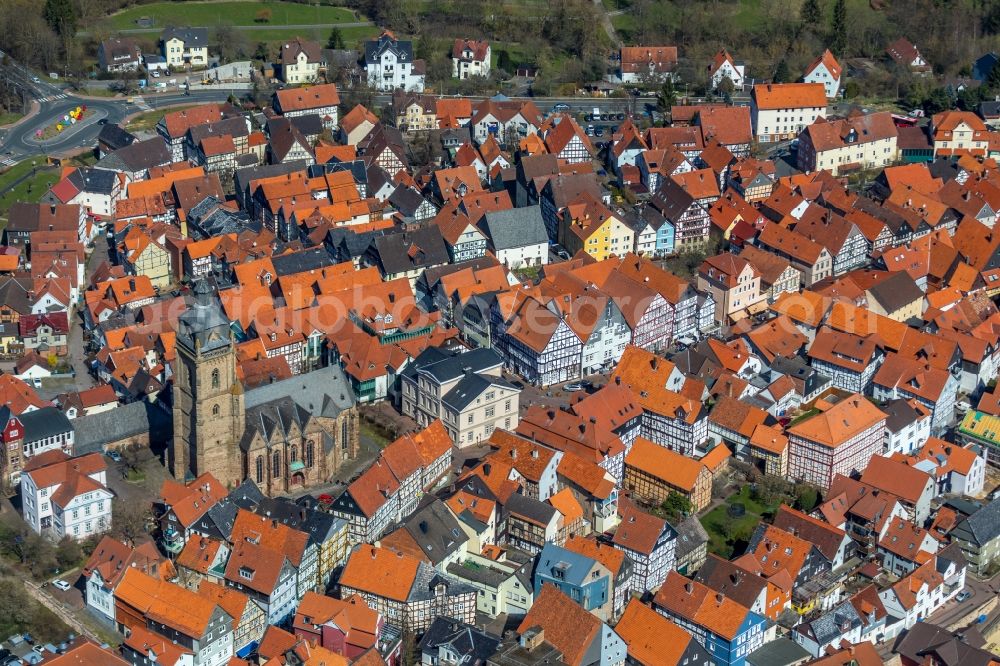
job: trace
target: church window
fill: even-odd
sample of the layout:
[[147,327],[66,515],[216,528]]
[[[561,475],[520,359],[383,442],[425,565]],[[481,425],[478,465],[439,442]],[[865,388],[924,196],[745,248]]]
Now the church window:
[[220,413],[220,408],[218,404],[214,405],[213,404],[212,411],[213,416],[218,417]]
[[348,448],[348,419],[343,419],[341,426],[341,445],[342,451],[346,452]]
[[279,451],[274,451],[272,458],[272,478],[278,478],[281,473],[281,456]]
[[311,468],[314,464],[314,442],[311,440],[307,442],[305,451],[305,455],[306,459],[305,462],[307,467]]
[[220,385],[220,375],[218,369],[213,369],[211,376],[212,389],[218,389]]
[[256,461],[256,483],[263,483],[264,479],[264,456],[257,456]]
[[291,448],[291,454],[290,458],[293,462],[294,461],[298,460],[298,451],[297,446],[293,445]]

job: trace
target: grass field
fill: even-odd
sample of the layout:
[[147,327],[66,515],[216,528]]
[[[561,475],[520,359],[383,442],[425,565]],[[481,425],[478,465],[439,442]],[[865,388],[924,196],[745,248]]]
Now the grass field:
[[[171,25],[209,27],[224,23],[236,26],[263,25],[273,26],[341,23],[358,21],[352,11],[340,7],[318,6],[276,1],[258,1],[246,0],[227,2],[161,2],[133,7],[112,15],[108,20],[109,28],[119,30],[139,27],[135,21],[143,16],[153,20],[152,27],[163,28]],[[268,9],[271,13],[270,21],[261,24],[255,21],[257,13]]]
[[[722,504],[716,507],[702,517],[700,521],[708,533],[710,538],[707,550],[728,559],[733,555],[735,540],[749,538],[757,524],[761,522],[763,515],[772,513],[776,510],[776,506],[765,506],[751,499],[750,486],[744,486],[740,492],[731,496]],[[729,506],[735,503],[742,503],[746,511],[742,517],[732,518],[727,513]],[[727,538],[722,527],[727,521],[731,521],[730,532],[738,538],[735,539]]]
[[[300,37],[317,41],[325,45],[330,33],[330,29],[314,27],[305,29],[299,28],[278,28],[248,31],[244,33],[251,44],[258,42],[269,42],[275,44]],[[339,28],[345,44],[349,49],[360,41],[375,38],[379,33],[379,28],[375,26],[363,26],[357,27]]]
[[[20,177],[30,172],[32,168],[32,160],[26,160],[15,165],[0,175],[0,192],[5,192],[0,198],[0,216],[5,216],[11,205],[18,201],[37,201],[58,179],[59,175],[58,170],[54,169],[39,172],[33,177],[21,183],[12,190],[6,191],[8,187]],[[38,158],[34,161],[41,165],[45,163],[44,158]]]
[[152,130],[163,117],[166,113],[180,111],[196,107],[201,105],[196,104],[188,105],[162,109],[158,109],[137,115],[124,128],[133,132],[137,131]]
[[23,114],[17,113],[3,112],[5,113],[0,113],[0,126],[2,126],[13,123],[17,121],[23,117]]

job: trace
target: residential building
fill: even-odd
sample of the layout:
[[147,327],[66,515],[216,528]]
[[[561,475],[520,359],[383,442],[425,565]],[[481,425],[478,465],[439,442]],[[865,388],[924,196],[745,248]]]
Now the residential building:
[[114,591],[128,570],[134,568],[150,576],[164,580],[172,579],[177,572],[168,559],[161,555],[153,542],[148,541],[141,543],[134,547],[106,535],[101,540],[90,555],[82,570],[81,574],[86,581],[85,598],[88,609],[112,625],[115,621],[115,608]]
[[547,265],[549,258],[548,236],[539,205],[504,210],[487,212],[479,226],[486,238],[490,249],[496,257],[498,261],[511,269],[518,269],[524,267]]
[[129,567],[115,591],[116,624],[119,631],[137,637],[132,646],[134,651],[146,656],[153,643],[165,639],[159,646],[172,645],[165,650],[187,655],[191,666],[225,666],[233,655],[233,618],[219,604],[177,585],[154,578],[135,568]]
[[665,520],[642,511],[632,501],[621,501],[620,506],[621,520],[612,539],[612,545],[626,554],[633,564],[632,589],[639,591],[653,591],[662,584],[668,572],[674,569],[677,560],[676,547],[678,536],[677,530]]
[[[626,644],[612,628],[574,602],[553,585],[545,585],[539,592],[535,602],[517,629],[518,633],[536,640],[543,638],[562,653],[561,661],[568,666],[620,666],[625,663],[627,652]],[[541,631],[533,635],[529,632],[537,628]]]
[[793,138],[806,127],[814,123],[816,119],[826,115],[826,88],[820,83],[772,83],[755,85],[751,94],[751,115],[754,134],[759,142],[766,143]]
[[495,429],[514,430],[518,422],[520,390],[501,376],[503,359],[496,351],[484,348],[463,353],[447,352],[434,348],[428,348],[408,365],[400,376],[402,412],[423,427],[441,418],[455,446],[463,447],[487,440]]
[[559,227],[558,242],[572,255],[582,250],[598,261],[602,261],[614,255],[621,256],[631,251],[634,246],[634,231],[600,201],[585,193],[576,201],[570,204],[563,213]]
[[721,326],[726,325],[752,314],[751,309],[758,305],[764,299],[760,287],[761,277],[753,265],[743,257],[729,253],[724,253],[707,258],[698,269],[698,290],[711,292],[715,303],[715,322]]
[[1000,560],[1000,498],[996,498],[959,522],[950,534],[953,543],[958,544],[970,570],[980,575],[990,570],[993,565]]
[[831,404],[824,400],[817,401],[815,408],[820,412],[787,427],[786,432],[789,437],[790,450],[789,459],[789,475],[793,478],[806,481],[828,489],[836,474],[848,475],[863,471],[871,458],[882,451],[886,415],[861,395],[855,394]]
[[833,99],[837,98],[840,90],[843,68],[828,48],[806,68],[803,78],[804,83],[819,83],[824,86],[827,98]]
[[534,588],[540,590],[543,585],[553,585],[585,610],[593,614],[606,623],[613,617],[614,605],[614,580],[608,568],[598,560],[554,544],[546,544],[539,554],[533,577]]
[[186,69],[194,67],[208,67],[208,29],[191,27],[181,28],[170,27],[162,32],[160,38],[161,49],[167,66],[172,69]]
[[112,516],[111,502],[114,495],[107,487],[106,465],[102,456],[96,453],[71,458],[59,450],[52,450],[29,459],[20,477],[23,517],[36,533],[52,537],[57,541],[65,537],[82,540],[110,529]]
[[886,429],[886,441],[884,451],[884,455],[891,457],[895,454],[910,455],[924,444],[931,435],[930,420],[931,411],[915,400],[907,400],[899,399],[890,402],[881,409],[887,414]]
[[[862,643],[872,644],[882,642],[887,618],[887,613],[878,596],[877,589],[874,585],[870,585],[826,612],[797,626],[791,635],[794,641],[808,651],[810,655],[817,658],[829,655],[832,651],[845,644],[856,645]],[[854,660],[860,666],[860,661]]]
[[633,442],[632,447],[625,459],[624,477],[623,486],[637,497],[656,505],[665,501],[671,493],[677,493],[687,498],[691,503],[692,511],[697,512],[707,506],[711,500],[712,474],[705,465],[682,454],[656,444],[640,436]]
[[940,156],[956,158],[962,155],[983,156],[987,148],[988,140],[988,128],[974,112],[952,110],[938,113],[932,116],[929,129],[929,134],[932,140],[935,158]]
[[203,580],[196,591],[200,596],[219,605],[223,610],[233,618],[232,626],[233,632],[233,652],[235,657],[244,659],[254,651],[260,643],[268,625],[265,611],[258,602],[247,595],[229,587],[214,582]]
[[299,603],[292,626],[296,637],[312,642],[352,660],[357,658],[374,646],[384,655],[386,648],[394,642],[391,632],[386,632],[386,618],[368,606],[362,597],[354,595],[344,599],[338,599],[314,592],[307,592]]
[[888,111],[839,119],[826,119],[821,117],[798,133],[799,146],[797,154],[798,168],[806,172],[829,170],[833,175],[841,175],[855,171],[882,168],[890,165],[898,159],[898,131]]
[[715,592],[702,583],[688,580],[676,572],[671,571],[653,599],[653,606],[656,611],[692,634],[696,642],[707,650],[716,666],[743,666],[746,662],[746,656],[772,638],[774,631],[767,619],[720,593]]
[[452,49],[452,78],[465,79],[472,77],[488,77],[491,70],[491,48],[488,41],[482,40],[456,39]]
[[986,463],[984,456],[976,451],[974,447],[962,447],[938,438],[929,437],[920,448],[906,455],[905,462],[913,467],[929,474],[936,480],[936,495],[948,493],[960,494],[968,496],[978,496],[984,489]]
[[878,594],[888,615],[885,634],[887,640],[894,638],[929,616],[957,596],[965,586],[967,565],[962,552],[953,544],[934,555],[908,575]]
[[876,553],[882,568],[894,576],[901,577],[906,576],[937,552],[940,545],[937,539],[927,530],[899,516],[892,519],[885,528],[885,532],[878,541]]
[[449,575],[435,571],[429,564],[403,553],[360,543],[351,553],[339,580],[341,599],[357,594],[374,610],[385,617],[388,624],[403,631],[423,632],[429,628],[437,616],[447,616],[471,624],[475,622],[477,590]]
[[463,663],[484,664],[498,649],[501,639],[478,628],[445,616],[441,616],[436,618],[419,642],[421,665],[454,664]]
[[668,78],[673,77],[678,61],[678,47],[666,46],[636,46],[634,47],[621,47],[620,52],[620,78],[622,83],[650,83],[661,82]]
[[325,62],[320,44],[297,37],[282,44],[278,59],[280,79],[287,84],[315,83],[320,71],[325,68]]
[[[320,85],[291,88],[286,88],[275,92],[272,99],[272,106],[276,113],[286,118],[291,118],[315,115],[319,117],[324,128],[334,130],[338,127],[338,107],[340,102],[339,93],[335,84],[330,83]],[[294,155],[280,161],[296,159],[298,157]]]
[[738,91],[742,91],[744,86],[745,68],[745,64],[741,61],[737,61],[731,56],[727,50],[723,49],[716,54],[708,67],[708,72],[713,89],[718,89],[723,80],[729,80],[732,84],[734,90]]
[[693,635],[637,599],[633,598],[629,602],[619,622],[615,625],[615,631],[627,645],[627,664],[658,664],[664,666],[680,666],[691,664],[706,666],[712,662],[711,655],[695,639]]
[[425,64],[423,60],[414,60],[412,42],[407,40],[398,40],[390,31],[384,31],[378,39],[365,42],[365,67],[368,83],[379,91],[390,92],[396,89],[402,89],[408,91],[422,92],[424,88]]
[[886,47],[886,52],[890,58],[898,64],[916,73],[926,73],[931,71],[931,67],[921,54],[916,46],[909,40],[905,37],[901,37]]
[[137,71],[142,63],[142,53],[138,45],[132,40],[125,38],[110,37],[99,44],[98,51],[98,64],[103,71],[110,73]]

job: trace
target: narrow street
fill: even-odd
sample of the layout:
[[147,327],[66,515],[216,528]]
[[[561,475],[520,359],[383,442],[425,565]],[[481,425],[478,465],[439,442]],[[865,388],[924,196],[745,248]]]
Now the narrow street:
[[81,622],[70,612],[66,610],[63,604],[44,592],[34,583],[24,580],[25,587],[29,594],[44,606],[53,612],[65,623],[79,635],[84,635],[100,644],[104,643],[104,639]]

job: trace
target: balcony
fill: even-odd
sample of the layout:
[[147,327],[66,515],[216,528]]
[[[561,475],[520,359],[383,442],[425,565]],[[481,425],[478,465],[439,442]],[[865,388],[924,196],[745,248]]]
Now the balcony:
[[183,550],[184,542],[182,535],[172,527],[168,527],[164,532],[164,547],[169,553],[178,554]]

